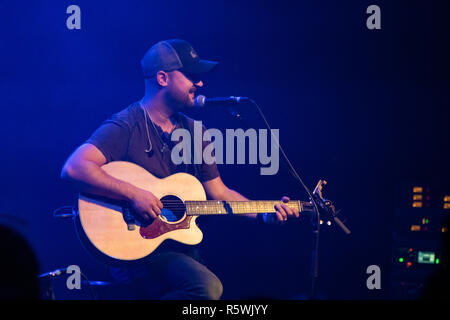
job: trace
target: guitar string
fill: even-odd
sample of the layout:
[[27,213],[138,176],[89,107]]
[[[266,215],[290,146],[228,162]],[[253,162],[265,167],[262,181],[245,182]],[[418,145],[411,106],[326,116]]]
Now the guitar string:
[[[204,203],[210,205],[217,204],[221,204],[225,205],[230,204],[237,204],[248,203],[248,201],[236,201],[232,202],[230,201],[226,201],[218,203],[217,202],[216,200],[209,200],[211,201],[205,200],[206,201],[200,200],[188,200],[185,202],[174,200],[163,200],[160,202],[165,203],[173,203],[177,204],[178,203],[181,205],[185,205],[186,203],[191,204],[195,204]],[[294,202],[291,203],[287,203],[279,201],[279,202],[276,201],[272,202],[270,201],[266,201],[264,205],[271,203],[272,203],[276,204],[281,203],[294,206],[299,204],[299,202],[292,201]],[[260,205],[255,202],[253,205]],[[246,205],[250,206],[253,204],[248,204]]]
[[[234,202],[229,202],[229,201],[217,203],[216,201],[212,200],[211,201],[211,202],[207,201],[203,201],[199,200],[199,201],[195,200],[192,202],[190,201],[182,202],[174,200],[163,200],[162,203],[173,204],[178,204],[181,206],[183,206],[187,204],[192,205],[203,203],[207,205],[225,205],[230,204],[234,205],[234,204],[238,205],[247,203],[247,201],[241,201],[243,202],[238,201]],[[289,206],[296,206],[300,204],[301,203],[296,202],[288,203],[284,203],[280,201],[281,202],[275,202],[274,205],[282,203],[285,204]],[[260,204],[255,203],[253,204],[245,204],[248,206],[256,205],[257,206],[262,205]],[[267,205],[271,202],[267,202],[263,205]]]
[[[202,207],[203,205],[199,203],[189,204],[187,205],[176,202],[171,202],[169,203],[164,201],[163,204],[163,208],[169,209],[168,208],[184,210],[189,206],[193,206]],[[209,208],[213,208],[215,207],[211,206],[213,204],[217,206],[220,205],[220,207],[225,209],[226,205],[226,204],[221,205],[216,203],[210,203],[212,204],[207,203],[207,204]],[[291,204],[286,204],[291,208],[297,208],[302,205],[297,203],[293,203]],[[255,204],[256,208],[250,208],[250,210],[253,209],[257,209],[255,210],[261,209],[262,205],[256,205]],[[266,207],[264,204],[264,208]],[[239,209],[239,208],[240,207],[236,208]],[[247,208],[242,208],[245,209]],[[263,209],[266,210],[268,209]]]
[[[173,207],[174,206],[183,207],[187,206],[185,204],[171,203],[167,203],[165,204],[169,205]],[[200,205],[200,206],[203,204],[197,203],[190,203],[187,205]],[[294,207],[298,206],[296,205],[298,204],[291,204],[287,206]],[[210,206],[213,204],[206,203],[206,205]],[[262,205],[255,205],[253,206],[259,207]],[[246,206],[250,206],[252,205],[248,205]],[[215,204],[218,205],[220,204]],[[223,206],[225,206],[224,204]],[[164,202],[163,203],[164,205]]]
[[[226,202],[216,203],[215,201],[207,202],[199,201],[189,202],[189,201],[182,203],[178,202],[180,201],[162,201],[163,205],[164,203],[171,204],[178,204],[181,206],[185,206],[186,204],[193,205],[203,203],[207,205],[226,205],[230,204],[232,205],[236,204],[237,205],[241,205],[241,203],[239,202],[229,203],[231,202]],[[283,203],[289,206],[296,206],[300,203],[292,202],[294,203]],[[248,206],[257,205],[255,206],[259,206],[262,204],[258,204],[257,203],[253,204],[245,204]],[[277,202],[273,205],[282,203],[282,202]],[[242,203],[246,203],[246,201],[242,201]],[[263,204],[266,205],[270,203],[268,203]]]

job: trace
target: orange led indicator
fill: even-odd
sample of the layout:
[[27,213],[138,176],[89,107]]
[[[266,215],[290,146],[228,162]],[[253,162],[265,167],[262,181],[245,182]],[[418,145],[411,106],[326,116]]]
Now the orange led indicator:
[[414,201],[418,200],[422,200],[423,198],[422,194],[413,194],[413,199]]
[[422,208],[422,204],[423,206],[422,202],[416,201],[415,200],[412,204],[412,207],[417,208]]
[[421,193],[423,192],[423,188],[421,187],[416,186],[414,187],[413,188],[413,193]]

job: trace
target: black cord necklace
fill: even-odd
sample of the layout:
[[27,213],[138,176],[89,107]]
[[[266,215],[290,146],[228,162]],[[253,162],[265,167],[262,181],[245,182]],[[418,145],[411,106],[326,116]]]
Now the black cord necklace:
[[147,117],[148,117],[154,129],[154,130],[158,137],[161,143],[162,147],[160,151],[164,156],[164,152],[169,149],[168,145],[164,142],[160,135],[160,134],[150,116],[146,108],[145,109],[143,105],[141,100],[139,103],[142,110],[143,110],[145,119],[146,131],[149,144],[149,148],[144,150],[146,153],[150,153],[153,149],[153,146],[150,137],[148,126],[148,122]]

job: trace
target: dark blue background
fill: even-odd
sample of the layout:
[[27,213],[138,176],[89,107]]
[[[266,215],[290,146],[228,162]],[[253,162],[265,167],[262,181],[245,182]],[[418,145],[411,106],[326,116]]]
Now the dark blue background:
[[[78,242],[71,222],[52,219],[52,211],[60,206],[76,204],[77,191],[59,180],[60,169],[68,155],[93,132],[105,118],[141,98],[144,89],[139,61],[151,45],[162,39],[181,38],[192,43],[202,58],[221,61],[218,68],[206,78],[204,87],[199,93],[209,96],[243,95],[251,97],[259,103],[273,128],[280,128],[280,140],[292,162],[306,183],[312,188],[320,177],[329,181],[325,194],[342,210],[353,233],[349,238],[337,229],[324,229],[321,240],[320,293],[323,298],[389,298],[388,281],[391,247],[391,229],[395,186],[399,181],[424,180],[443,185],[449,177],[448,150],[449,91],[448,6],[444,1],[303,1],[294,5],[291,1],[1,1],[0,6],[0,94],[2,121],[0,131],[2,144],[0,213],[20,217],[28,223],[19,226],[36,251],[42,272],[76,263],[90,279],[107,279],[105,267],[86,253]],[[309,266],[312,241],[311,228],[307,220],[294,221],[283,227],[263,226],[241,219],[202,217],[199,221],[204,228],[206,243],[204,253],[210,267],[221,279],[225,287],[223,298],[298,298],[307,293],[310,285]],[[220,168],[225,183],[252,199],[278,199],[284,194],[306,201],[305,193],[283,167],[277,176],[259,176],[259,167],[234,165]],[[210,109],[190,114],[210,127],[231,128],[239,126],[224,109]],[[382,290],[370,291],[366,288],[366,267],[372,264],[380,265],[382,272]],[[366,9],[371,3],[381,6],[382,30],[368,30]],[[73,3],[81,7],[81,30],[68,30],[66,8]],[[242,110],[252,127],[263,127],[255,110]],[[58,297],[79,298],[83,294],[65,291],[62,286]]]

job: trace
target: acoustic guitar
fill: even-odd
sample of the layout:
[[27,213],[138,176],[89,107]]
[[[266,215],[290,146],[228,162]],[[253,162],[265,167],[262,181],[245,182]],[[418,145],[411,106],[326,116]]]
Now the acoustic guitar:
[[[163,207],[161,215],[149,222],[142,221],[134,215],[128,203],[94,195],[80,194],[78,204],[77,224],[79,233],[95,249],[104,255],[116,261],[133,261],[148,257],[164,240],[171,239],[190,246],[202,242],[203,235],[196,223],[196,218],[203,215],[239,215],[259,213],[275,213],[275,204],[281,200],[267,201],[227,201],[207,200],[205,191],[200,181],[190,174],[182,173],[177,173],[162,179],[157,178],[143,168],[133,163],[122,161],[115,161],[107,164],[102,167],[109,175],[151,192],[162,201]],[[292,200],[285,204],[301,212],[313,212],[312,202],[308,202]]]

